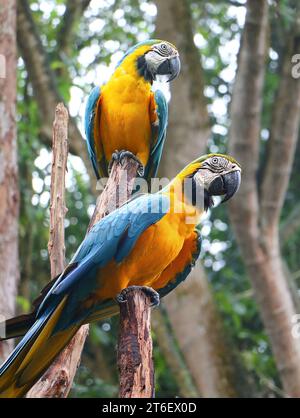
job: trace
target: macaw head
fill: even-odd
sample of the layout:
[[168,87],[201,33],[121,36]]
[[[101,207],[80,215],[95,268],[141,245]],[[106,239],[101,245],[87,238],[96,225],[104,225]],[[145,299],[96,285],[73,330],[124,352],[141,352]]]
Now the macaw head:
[[155,41],[155,43],[149,47],[149,50],[139,57],[137,61],[138,70],[141,75],[143,75],[146,80],[152,81],[158,78],[166,78],[166,81],[169,82],[176,78],[179,74],[181,65],[180,63],[179,54],[175,46],[168,42],[164,41]]
[[159,78],[165,79],[168,82],[176,78],[180,71],[180,63],[179,54],[175,46],[166,41],[152,39],[140,43],[129,49],[119,64],[125,63],[125,60],[130,59],[130,57],[134,57],[138,73],[145,78],[145,80],[151,83]]
[[179,175],[181,179],[190,178],[192,179],[192,203],[197,205],[195,196],[197,195],[197,191],[204,192],[202,195],[204,199],[204,209],[206,210],[212,206],[213,206],[213,196],[223,196],[222,203],[229,200],[238,190],[241,182],[241,167],[237,161],[233,157],[221,154],[209,154],[201,157],[189,164]]

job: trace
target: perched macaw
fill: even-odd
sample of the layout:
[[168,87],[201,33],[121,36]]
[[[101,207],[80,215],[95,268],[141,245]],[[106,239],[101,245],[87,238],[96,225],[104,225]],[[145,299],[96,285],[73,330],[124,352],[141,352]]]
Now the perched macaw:
[[[200,238],[196,226],[202,213],[213,204],[212,195],[224,195],[224,201],[232,197],[239,187],[241,172],[240,166],[233,158],[219,154],[210,154],[197,159],[182,170],[164,189],[154,194],[145,194],[132,199],[95,224],[80,246],[71,262],[63,273],[46,287],[37,301],[33,313],[7,321],[7,338],[24,335],[22,339],[0,369],[0,397],[21,397],[28,391],[57,355],[66,345],[82,324],[100,320],[118,313],[119,309],[117,297],[124,289],[134,285],[152,287],[162,298],[187,277],[200,252]],[[204,199],[197,199],[197,194]]]
[[165,97],[161,91],[152,92],[151,85],[158,76],[165,76],[167,81],[173,80],[180,73],[180,62],[178,52],[173,45],[165,41],[155,39],[142,42],[129,49],[118,64],[116,69],[108,82],[101,88],[96,86],[92,91],[87,102],[85,114],[85,130],[89,155],[97,178],[108,177],[109,166],[113,159],[121,160],[125,156],[130,156],[139,162],[139,175],[143,176],[148,180],[156,174],[160,160],[165,139],[168,120],[168,109]]

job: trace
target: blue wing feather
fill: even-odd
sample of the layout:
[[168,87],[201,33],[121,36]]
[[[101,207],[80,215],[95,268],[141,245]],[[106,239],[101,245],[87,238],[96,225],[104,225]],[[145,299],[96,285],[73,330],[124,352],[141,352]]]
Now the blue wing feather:
[[101,90],[98,86],[93,88],[88,98],[85,111],[84,124],[88,151],[95,173],[98,180],[100,177],[98,166],[97,157],[95,147],[94,129],[96,110],[97,105],[101,95]]
[[[59,278],[47,294],[39,308],[37,316],[40,316],[51,304],[56,304],[66,295],[68,295],[68,303],[64,311],[71,312],[74,307],[80,306],[80,302],[84,301],[97,288],[97,269],[105,265],[113,259],[120,263],[130,253],[140,235],[150,226],[160,220],[169,209],[169,198],[160,194],[153,195],[144,195],[137,199],[134,199],[115,211],[108,215],[96,224],[94,226],[86,237],[70,263],[78,264],[71,272],[64,277]],[[59,326],[69,326],[72,315],[65,315],[60,321]],[[85,312],[85,316],[89,313]]]
[[161,158],[164,144],[166,136],[166,132],[168,123],[168,106],[164,95],[159,89],[155,93],[155,101],[157,108],[157,112],[159,124],[158,125],[158,130],[155,134],[155,138],[152,139],[152,145],[149,160],[146,166],[145,171],[145,177],[149,183],[152,177],[156,176],[159,165]]
[[[91,250],[95,251],[95,248],[99,249],[103,244],[107,246],[109,242],[113,242],[114,246],[111,253],[107,252],[109,261],[114,257],[118,257],[117,261],[119,262],[128,255],[141,233],[151,225],[159,221],[167,212],[169,208],[169,199],[165,196],[161,194],[146,194],[141,196],[137,199],[133,199],[123,206],[105,217],[92,228],[75,255],[72,261],[74,263],[78,262],[80,263],[90,254]],[[123,237],[122,246],[116,253],[117,245]],[[125,240],[123,233],[127,235]]]

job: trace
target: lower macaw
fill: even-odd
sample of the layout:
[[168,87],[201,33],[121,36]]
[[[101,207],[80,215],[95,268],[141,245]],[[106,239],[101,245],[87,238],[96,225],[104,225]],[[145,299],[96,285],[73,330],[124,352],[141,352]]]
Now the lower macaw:
[[[152,287],[162,298],[187,277],[200,252],[200,238],[196,227],[203,212],[213,205],[213,195],[224,195],[224,201],[232,197],[239,187],[241,175],[241,167],[233,158],[219,154],[209,154],[194,161],[182,170],[164,189],[154,194],[145,194],[132,199],[94,225],[80,246],[67,268],[56,280],[46,287],[37,301],[33,313],[7,321],[7,338],[24,335],[19,343],[0,369],[0,397],[21,397],[28,391],[83,324],[104,319],[119,312],[117,297],[126,288],[133,285]],[[197,198],[198,190],[202,191],[203,200]]]
[[168,120],[168,109],[166,99],[161,91],[152,92],[151,88],[153,81],[159,76],[165,76],[166,81],[171,81],[179,74],[180,68],[179,53],[173,45],[165,41],[155,39],[142,42],[130,48],[118,64],[113,74],[107,83],[101,87],[95,87],[90,94],[87,102],[84,121],[89,155],[97,178],[108,177],[109,164],[115,159],[119,160],[128,155],[139,162],[139,174],[145,177],[149,182],[156,174],[160,160],[165,139]]

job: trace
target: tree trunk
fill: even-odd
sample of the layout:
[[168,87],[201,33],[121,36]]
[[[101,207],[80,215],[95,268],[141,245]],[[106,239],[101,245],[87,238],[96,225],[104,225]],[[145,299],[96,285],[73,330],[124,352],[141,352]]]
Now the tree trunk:
[[[210,124],[203,91],[203,76],[199,53],[193,41],[192,22],[188,0],[155,0],[158,10],[156,33],[158,37],[174,43],[178,49],[181,57],[182,69],[180,76],[173,84],[167,140],[163,156],[161,172],[163,176],[171,178],[189,162],[205,152],[210,132]],[[164,300],[168,315],[182,353],[200,393],[205,397],[232,397],[236,395],[227,348],[222,335],[222,324],[216,309],[208,282],[203,268],[196,267],[184,284],[180,286]]]
[[264,161],[264,174],[258,192],[256,179],[259,157],[260,121],[261,116],[268,27],[268,1],[249,0],[247,6],[247,16],[240,50],[238,68],[231,105],[230,151],[242,165],[243,171],[241,188],[237,196],[230,204],[230,215],[246,266],[248,270],[266,329],[269,335],[274,355],[286,394],[293,397],[300,397],[300,340],[292,337],[292,319],[296,312],[282,263],[279,245],[279,218],[290,174],[298,132],[300,113],[300,82],[291,77],[291,57],[299,48],[299,27],[291,35],[287,44],[277,97],[274,103],[271,132],[268,146],[267,161]]
[[[7,0],[1,4],[0,13],[0,113],[0,205],[0,314],[7,318],[13,316],[14,312],[17,286],[19,277],[18,260],[18,225],[19,203],[18,176],[17,148],[16,129],[16,53],[16,0]],[[0,360],[3,361],[12,349],[13,345],[12,341],[0,342]]]

